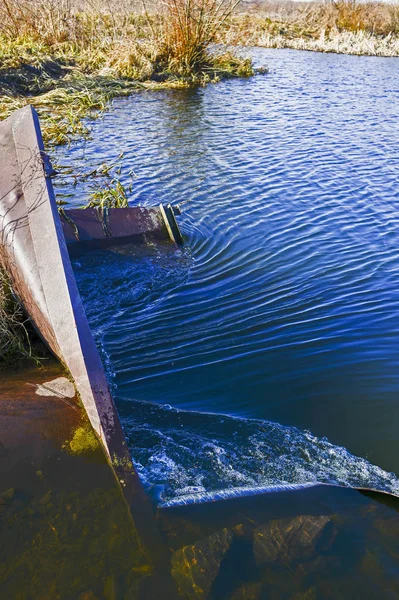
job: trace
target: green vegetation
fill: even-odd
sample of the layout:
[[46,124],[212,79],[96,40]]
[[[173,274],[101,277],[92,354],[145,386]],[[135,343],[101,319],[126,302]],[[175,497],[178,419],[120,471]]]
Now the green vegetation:
[[114,467],[118,469],[122,469],[126,471],[133,471],[134,467],[132,462],[129,458],[125,457],[120,457],[115,454],[112,457],[112,463]]
[[80,454],[97,450],[99,446],[99,442],[93,430],[88,422],[84,425],[86,426],[81,426],[75,429],[72,439],[64,444],[64,448],[73,454]]
[[104,187],[100,187],[92,193],[86,207],[100,207],[101,209],[108,208],[124,208],[128,206],[128,198],[125,187],[123,185],[118,179],[105,183]]
[[93,180],[92,187],[93,190],[90,195],[89,200],[83,208],[97,208],[103,210],[110,208],[126,208],[128,205],[128,192],[132,192],[133,178],[133,171],[129,172],[131,182],[127,190],[120,179],[122,168],[123,153],[121,153],[116,161],[111,164],[105,162],[98,168],[82,176],[75,176],[75,180],[89,179]]

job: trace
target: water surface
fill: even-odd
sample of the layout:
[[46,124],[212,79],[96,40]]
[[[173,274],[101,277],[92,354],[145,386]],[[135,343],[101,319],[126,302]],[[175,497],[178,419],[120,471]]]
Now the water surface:
[[[89,319],[106,364],[135,461],[145,481],[166,500],[227,488],[314,481],[371,486],[398,492],[399,458],[398,450],[399,406],[399,245],[398,214],[399,157],[398,60],[289,51],[257,50],[252,53],[257,63],[270,66],[270,74],[246,80],[233,80],[190,91],[175,90],[140,94],[114,102],[113,109],[93,125],[93,140],[58,150],[57,161],[86,172],[125,151],[123,176],[127,184],[130,168],[136,173],[131,202],[152,205],[160,202],[183,203],[184,214],[179,221],[187,243],[183,251],[167,246],[129,247],[87,254],[75,260],[74,267]],[[58,181],[58,191],[73,193],[72,203],[81,204],[90,191],[88,182],[74,188],[69,181]]]

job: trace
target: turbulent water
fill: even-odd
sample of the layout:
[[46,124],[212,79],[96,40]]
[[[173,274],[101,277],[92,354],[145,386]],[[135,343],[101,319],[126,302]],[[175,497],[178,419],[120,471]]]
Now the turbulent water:
[[[398,215],[399,153],[398,62],[394,59],[327,55],[290,51],[256,50],[255,61],[270,66],[270,74],[246,80],[232,80],[198,90],[145,93],[117,101],[103,120],[93,124],[93,141],[58,151],[58,161],[88,171],[125,150],[123,174],[135,170],[132,203],[182,202],[185,213],[179,220],[187,243],[180,251],[166,244],[89,253],[75,260],[74,266],[88,315],[107,367],[134,459],[144,480],[158,498],[168,502],[223,490],[320,481],[379,488],[399,493],[399,466],[398,449],[399,435],[399,244]],[[73,193],[72,201],[80,203],[89,191],[89,181],[74,188],[71,182],[58,180],[58,191]]]

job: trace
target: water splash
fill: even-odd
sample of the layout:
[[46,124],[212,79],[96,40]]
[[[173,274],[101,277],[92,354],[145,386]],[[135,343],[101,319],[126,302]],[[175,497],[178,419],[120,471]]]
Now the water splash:
[[188,502],[271,489],[326,483],[349,487],[367,487],[399,495],[399,481],[393,473],[389,473],[362,458],[354,456],[344,447],[333,445],[325,438],[318,438],[309,432],[271,422],[218,415],[189,412],[135,401],[120,401],[125,431],[137,469],[148,488],[162,503]]

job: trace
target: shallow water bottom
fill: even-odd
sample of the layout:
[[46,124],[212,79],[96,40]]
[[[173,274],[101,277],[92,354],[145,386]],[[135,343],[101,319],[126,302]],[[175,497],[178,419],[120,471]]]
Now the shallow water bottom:
[[2,432],[0,459],[0,597],[17,599],[76,598],[83,600],[168,598],[250,599],[277,598],[395,598],[399,596],[398,500],[382,494],[367,496],[353,490],[321,486],[299,491],[290,491],[184,506],[153,509],[161,537],[162,552],[166,553],[166,566],[159,567],[158,558],[142,550],[136,529],[128,514],[126,505],[100,448],[89,444],[84,448],[74,446],[75,433],[88,425],[80,409],[72,400],[36,394],[42,383],[64,375],[57,365],[40,372],[21,373],[0,386],[0,427]]
[[300,599],[320,598],[325,599],[396,598],[399,593],[397,536],[399,532],[399,519],[394,507],[384,505],[355,491],[330,488],[313,488],[305,491],[281,493],[165,510],[161,522],[175,550],[172,556],[172,572],[186,598],[195,598],[198,589],[202,590],[200,597],[216,599]]
[[132,592],[134,596],[144,578],[151,570],[148,559],[140,549],[137,535],[113,475],[80,407],[74,398],[48,393],[48,383],[66,375],[57,364],[43,370],[20,373],[0,385],[0,598],[18,599],[39,598],[91,598],[126,597]]

